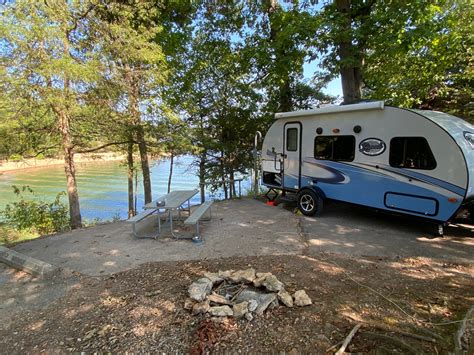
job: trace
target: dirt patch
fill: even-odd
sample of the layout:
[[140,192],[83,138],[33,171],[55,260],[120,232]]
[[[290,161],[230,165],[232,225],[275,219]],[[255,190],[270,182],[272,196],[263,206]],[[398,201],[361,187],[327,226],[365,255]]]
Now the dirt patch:
[[[436,353],[454,349],[453,338],[459,323],[443,325],[438,324],[461,319],[474,301],[474,269],[471,265],[437,262],[422,258],[411,259],[353,258],[326,254],[314,256],[270,256],[218,259],[193,262],[166,262],[145,264],[135,269],[104,277],[84,277],[77,286],[65,296],[40,310],[27,310],[16,315],[8,327],[0,331],[0,347],[6,353],[37,351],[133,351],[162,352],[248,351],[259,352],[277,350],[308,352],[324,352],[333,345],[343,340],[357,323],[363,324],[346,351],[355,352],[381,351],[389,353],[395,351]],[[269,310],[263,317],[256,317],[252,322],[227,319],[219,323],[212,322],[204,316],[193,316],[183,308],[189,284],[205,272],[232,269],[244,269],[248,267],[271,272],[287,285],[288,291],[303,288],[313,300],[312,306],[291,309],[283,306]]]

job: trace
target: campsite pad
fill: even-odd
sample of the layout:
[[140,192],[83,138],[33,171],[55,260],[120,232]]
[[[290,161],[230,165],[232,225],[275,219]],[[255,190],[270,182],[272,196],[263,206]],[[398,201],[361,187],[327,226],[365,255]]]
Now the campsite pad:
[[[133,237],[131,224],[124,222],[105,224],[26,242],[13,247],[16,251],[60,267],[69,269],[88,275],[104,275],[130,269],[146,262],[196,260],[225,257],[273,255],[330,252],[353,255],[417,257],[421,256],[459,262],[472,262],[474,253],[474,233],[466,232],[462,236],[453,229],[448,229],[445,238],[430,239],[426,229],[433,225],[338,203],[328,204],[320,217],[312,218],[294,214],[292,206],[281,205],[273,207],[252,199],[216,202],[212,207],[212,221],[202,223],[201,230],[204,242],[201,246],[186,240],[177,241],[166,235],[157,239],[137,239]],[[189,227],[190,234],[195,228]]]
[[[266,352],[274,350],[320,353],[345,338],[356,323],[361,323],[362,327],[349,345],[348,352],[358,352],[378,349],[383,353],[399,352],[408,353],[410,348],[429,353],[440,353],[453,349],[452,337],[458,325],[435,326],[415,321],[443,322],[462,318],[474,298],[473,267],[419,259],[384,260],[377,258],[353,258],[322,254],[316,257],[300,256],[274,256],[216,259],[199,262],[170,262],[152,263],[108,277],[91,277],[82,279],[79,287],[43,310],[31,310],[13,318],[9,330],[0,330],[0,347],[4,353],[52,351],[136,351],[178,353],[211,350],[219,351]],[[301,308],[278,307],[268,311],[263,317],[256,317],[252,322],[229,320],[220,324],[212,322],[201,316],[193,316],[183,309],[187,286],[206,271],[242,269],[250,266],[259,271],[271,272],[287,285],[290,292],[303,287],[313,301],[313,305]],[[435,343],[410,337],[401,332],[416,334],[427,339],[434,339]],[[383,335],[389,335],[394,341],[387,341]],[[395,302],[403,311],[399,309],[391,302]]]
[[[15,250],[65,268],[81,272],[84,276],[76,277],[74,283],[49,296],[47,284],[30,281],[16,285],[14,279],[27,280],[16,276],[0,277],[0,306],[10,302],[14,293],[20,292],[15,307],[0,307],[0,319],[9,319],[0,328],[0,348],[6,353],[39,352],[44,349],[52,351],[110,351],[183,352],[208,350],[322,352],[343,339],[359,321],[362,325],[347,350],[351,352],[378,350],[384,353],[419,351],[441,353],[453,349],[453,335],[459,324],[437,325],[429,324],[461,319],[474,302],[473,233],[449,229],[447,238],[432,238],[427,233],[425,224],[336,204],[328,204],[322,217],[310,218],[294,214],[290,206],[271,207],[251,199],[217,202],[213,207],[213,221],[203,223],[204,244],[199,246],[187,241],[177,241],[167,238],[157,240],[136,240],[131,233],[131,226],[122,222],[89,228],[16,245]],[[287,285],[288,291],[304,288],[313,301],[313,305],[302,308],[278,307],[250,322],[226,321],[219,325],[201,316],[191,316],[183,307],[188,285],[207,271],[245,269],[252,266],[258,272],[271,272]],[[418,334],[417,340],[408,334]]]

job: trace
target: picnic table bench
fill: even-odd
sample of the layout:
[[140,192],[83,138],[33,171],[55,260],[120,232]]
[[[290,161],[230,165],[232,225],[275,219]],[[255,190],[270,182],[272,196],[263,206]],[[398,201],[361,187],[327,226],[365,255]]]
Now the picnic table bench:
[[213,201],[206,201],[198,207],[191,214],[184,222],[185,225],[192,225],[194,224],[196,229],[196,233],[194,237],[193,236],[193,241],[197,242],[201,240],[202,239],[199,232],[199,221],[204,219],[203,218],[204,214],[208,211],[209,211],[209,216],[208,220],[212,219],[211,211],[211,207],[213,203]]
[[141,212],[133,217],[128,219],[127,222],[132,223],[132,227],[133,233],[136,238],[145,238],[143,237],[138,235],[137,231],[136,230],[136,225],[141,221],[150,215],[151,215],[157,211],[158,210],[153,210],[149,209],[151,210],[145,210]]

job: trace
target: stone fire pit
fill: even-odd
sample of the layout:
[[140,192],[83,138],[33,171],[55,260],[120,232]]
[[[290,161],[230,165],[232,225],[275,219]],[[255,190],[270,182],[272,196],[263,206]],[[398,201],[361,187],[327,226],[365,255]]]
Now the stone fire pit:
[[193,315],[208,314],[213,317],[225,317],[244,318],[251,322],[255,315],[262,315],[269,308],[279,307],[280,302],[287,307],[300,306],[307,306],[313,303],[304,290],[296,291],[293,295],[285,290],[285,285],[270,273],[258,273],[252,268],[244,270],[229,270],[216,273],[205,273],[203,278],[198,279],[190,285],[188,291],[189,297],[185,302],[184,308],[191,311]]

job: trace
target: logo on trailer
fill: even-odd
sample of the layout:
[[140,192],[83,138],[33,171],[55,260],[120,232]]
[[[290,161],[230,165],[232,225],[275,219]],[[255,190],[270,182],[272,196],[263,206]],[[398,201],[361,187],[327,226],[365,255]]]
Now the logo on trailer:
[[386,147],[386,146],[385,142],[380,139],[376,138],[368,138],[360,142],[359,147],[359,151],[364,154],[370,156],[376,156],[381,154],[385,151]]
[[472,149],[473,147],[474,149],[474,133],[468,132],[469,131],[464,131],[463,134],[464,134],[464,138],[468,141]]

